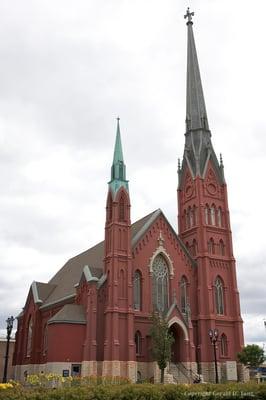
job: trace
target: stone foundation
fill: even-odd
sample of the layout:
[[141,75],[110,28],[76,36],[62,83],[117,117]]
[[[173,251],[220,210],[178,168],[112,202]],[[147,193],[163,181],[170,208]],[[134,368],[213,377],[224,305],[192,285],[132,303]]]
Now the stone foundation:
[[136,364],[138,364],[134,361],[103,361],[102,364],[101,368],[102,372],[102,376],[117,376],[126,377],[132,381],[133,382],[135,382],[137,378]]
[[[218,376],[219,382],[228,382],[244,381],[244,377],[240,377],[236,361],[226,361],[222,363],[217,363]],[[203,381],[206,382],[215,382],[215,366],[214,362],[208,363],[204,363],[204,362],[200,364],[200,370],[203,377]]]
[[81,376],[97,376],[98,372],[97,363],[97,361],[83,361],[81,364]]
[[[208,363],[210,362],[204,362],[200,363],[200,374],[202,375],[204,383],[205,382],[210,382],[215,383],[215,366],[214,362]],[[220,363],[217,363],[218,377],[220,383],[221,381],[221,367]]]
[[[83,361],[81,364],[81,376],[117,376],[126,377],[135,383],[138,379],[157,383],[160,382],[160,371],[156,362],[117,361]],[[28,375],[32,374],[51,373],[62,375],[63,370],[68,370],[70,375],[73,362],[55,362],[44,364],[32,364],[17,366],[14,369],[15,379],[21,381],[25,381],[25,371]],[[217,363],[219,382],[234,381],[240,381],[245,382],[249,380],[249,370],[241,365],[237,365],[236,361],[227,361],[223,363]],[[175,370],[171,369],[171,365],[165,369],[165,383],[192,383],[194,374],[198,373],[197,368],[197,363],[183,363],[183,366],[189,371],[193,371],[189,374],[185,374],[182,368],[175,366]],[[203,382],[215,382],[215,367],[214,362],[206,363],[199,364],[199,372],[202,376]]]
[[250,380],[250,376],[249,369],[243,365],[241,364],[237,364],[238,381],[239,380],[241,382],[248,382]]

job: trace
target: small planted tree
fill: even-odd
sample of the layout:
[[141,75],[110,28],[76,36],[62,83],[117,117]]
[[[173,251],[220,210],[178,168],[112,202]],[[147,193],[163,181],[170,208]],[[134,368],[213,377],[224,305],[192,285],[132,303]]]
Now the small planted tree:
[[169,330],[168,323],[163,315],[156,312],[152,316],[152,326],[150,331],[152,342],[152,354],[155,361],[156,361],[161,372],[161,380],[160,378],[161,383],[164,383],[164,371],[167,365],[171,358],[171,347],[174,340],[172,333]]
[[246,366],[251,370],[259,367],[265,360],[264,352],[262,348],[255,344],[251,344],[253,345],[248,345],[243,348],[242,351],[237,354],[238,361]]

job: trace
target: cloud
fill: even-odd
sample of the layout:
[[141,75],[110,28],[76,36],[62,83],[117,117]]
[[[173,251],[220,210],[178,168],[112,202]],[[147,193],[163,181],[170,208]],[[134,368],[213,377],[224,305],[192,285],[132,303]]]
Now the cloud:
[[[1,262],[0,327],[4,327],[6,315],[18,313],[25,301],[32,280],[47,281],[68,258],[88,248],[103,238],[105,200],[111,165],[115,131],[115,116],[120,115],[123,147],[130,187],[133,221],[160,206],[175,228],[177,207],[176,193],[177,181],[177,158],[182,157],[184,142],[186,51],[186,31],[183,16],[187,6],[186,1],[137,0],[95,1],[89,0],[44,2],[40,0],[19,2],[0,2],[0,87],[0,256]],[[264,234],[266,193],[263,178],[265,166],[266,127],[264,105],[266,56],[263,51],[266,27],[250,16],[249,2],[209,1],[192,1],[191,7],[196,11],[194,28],[213,143],[217,154],[222,151],[224,160],[241,302],[245,323],[246,341],[262,341],[261,320],[264,310],[263,279],[266,275],[266,255]],[[252,9],[260,9],[262,14],[266,7],[262,1],[254,0]]]

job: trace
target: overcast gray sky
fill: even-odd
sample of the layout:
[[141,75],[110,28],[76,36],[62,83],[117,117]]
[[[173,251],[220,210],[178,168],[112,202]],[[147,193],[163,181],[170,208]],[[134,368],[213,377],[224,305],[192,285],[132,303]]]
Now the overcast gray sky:
[[216,154],[223,153],[231,214],[231,220],[246,342],[266,343],[263,319],[266,315],[265,308],[266,246],[264,229],[266,224],[265,207],[266,202],[265,177],[266,118],[265,105],[266,81],[265,74],[266,2],[262,0],[191,0],[189,5],[185,0],[12,0],[0,0],[0,261],[1,275],[0,298],[0,328],[4,329],[6,316],[19,313],[24,304],[32,280],[47,282],[68,258],[90,247],[103,238],[104,232],[105,202],[114,146],[116,117],[120,115],[123,147],[130,188],[133,221],[160,207],[175,227],[177,210],[176,192],[177,182],[177,158],[182,156],[184,143],[186,60],[186,28],[184,16],[188,4],[195,13],[194,29],[209,121]]

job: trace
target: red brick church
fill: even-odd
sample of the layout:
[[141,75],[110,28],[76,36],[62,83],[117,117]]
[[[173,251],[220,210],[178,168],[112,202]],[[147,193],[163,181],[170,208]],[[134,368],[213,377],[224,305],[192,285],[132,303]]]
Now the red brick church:
[[131,207],[126,169],[123,157],[119,123],[118,119],[113,162],[107,195],[105,233],[104,240],[86,251],[70,259],[47,283],[32,282],[23,310],[19,316],[14,359],[16,379],[22,379],[26,374],[52,372],[65,375],[117,375],[129,377],[132,381],[158,378],[158,369],[151,356],[150,317],[154,309],[164,312],[175,341],[172,347],[172,359],[166,372],[167,379],[182,382],[189,381],[197,372],[206,381],[214,381],[214,351],[209,335],[210,329],[218,331],[217,350],[218,375],[220,379],[236,380],[240,377],[235,355],[243,347],[243,331],[233,252],[226,184],[222,159],[218,160],[212,144],[193,33],[192,13],[187,11],[188,42],[187,55],[187,95],[185,145],[182,163],[178,167],[178,234],[159,208],[132,224],[130,216]]

